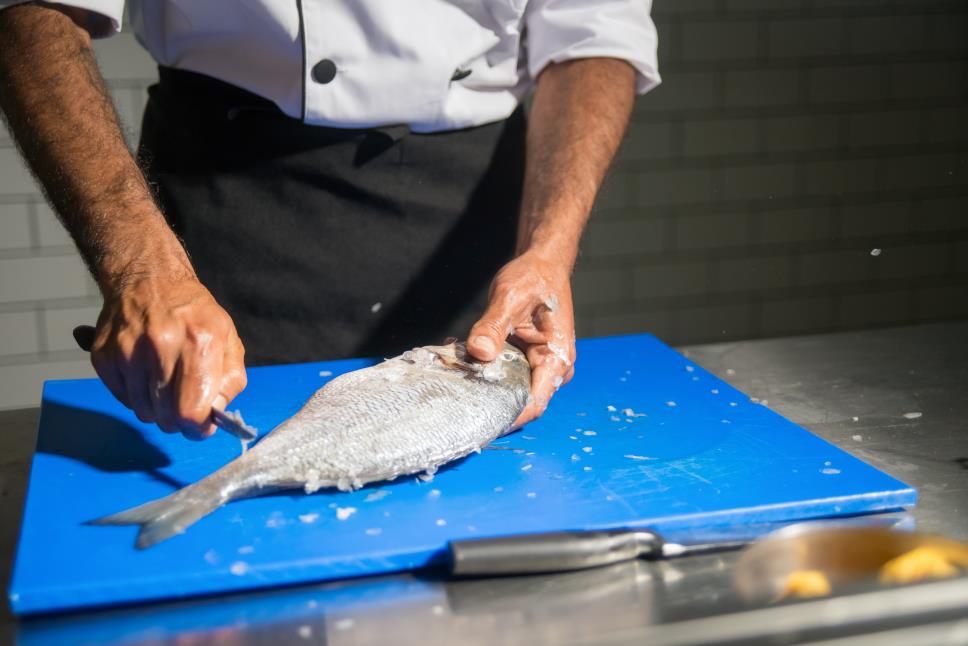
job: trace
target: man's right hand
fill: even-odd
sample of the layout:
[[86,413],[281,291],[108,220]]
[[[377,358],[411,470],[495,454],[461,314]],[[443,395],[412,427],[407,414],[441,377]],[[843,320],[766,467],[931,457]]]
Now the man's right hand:
[[178,279],[142,277],[105,293],[105,303],[99,318],[91,356],[92,363],[98,375],[119,401],[133,410],[142,422],[155,422],[167,433],[181,432],[187,439],[202,440],[216,431],[210,415],[213,407],[223,409],[246,385],[243,346],[229,315],[193,275]]

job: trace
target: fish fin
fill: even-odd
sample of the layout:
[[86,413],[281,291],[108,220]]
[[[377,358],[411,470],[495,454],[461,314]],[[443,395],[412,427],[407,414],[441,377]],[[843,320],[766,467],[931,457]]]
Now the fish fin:
[[467,361],[468,355],[463,344],[459,343],[455,341],[446,343],[440,346],[424,346],[420,349],[434,355],[443,367],[460,371],[470,375],[479,375],[482,369],[481,364],[477,362]]
[[222,505],[223,501],[216,497],[212,498],[199,496],[192,485],[162,498],[121,512],[85,522],[89,525],[140,525],[140,530],[136,543],[136,548],[145,549],[184,531],[190,526]]
[[451,360],[443,358],[442,357],[441,362],[446,368],[454,369],[465,373],[469,375],[480,375],[480,369],[474,365],[462,360]]
[[480,367],[465,360],[448,351],[446,347],[442,349],[430,346],[425,348],[437,357],[443,367],[454,369],[470,374],[475,375],[480,373]]

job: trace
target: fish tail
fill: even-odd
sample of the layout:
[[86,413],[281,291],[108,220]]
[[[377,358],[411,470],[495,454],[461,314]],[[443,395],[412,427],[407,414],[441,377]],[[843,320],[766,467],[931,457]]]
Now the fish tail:
[[117,513],[86,522],[90,525],[140,525],[140,530],[136,543],[137,548],[145,549],[178,534],[225,503],[227,499],[220,495],[219,487],[205,486],[207,478],[160,499]]

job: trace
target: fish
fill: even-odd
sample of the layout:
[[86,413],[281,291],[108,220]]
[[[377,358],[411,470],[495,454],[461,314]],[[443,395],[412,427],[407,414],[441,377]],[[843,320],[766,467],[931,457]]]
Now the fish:
[[350,492],[372,482],[387,481],[413,474],[434,474],[439,467],[478,451],[510,430],[514,421],[530,401],[530,365],[522,350],[506,342],[495,361],[483,363],[468,355],[465,343],[453,341],[444,345],[417,347],[373,366],[339,375],[314,393],[295,415],[284,421],[237,458],[210,475],[167,496],[87,523],[94,525],[139,525],[136,547],[142,550],[184,532],[189,526],[231,501],[285,490],[302,489],[307,495],[328,487]]

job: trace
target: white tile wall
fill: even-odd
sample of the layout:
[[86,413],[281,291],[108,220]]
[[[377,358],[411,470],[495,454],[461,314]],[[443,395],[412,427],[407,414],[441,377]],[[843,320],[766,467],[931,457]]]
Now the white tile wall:
[[33,302],[56,299],[82,298],[89,295],[89,284],[88,273],[80,257],[76,255],[47,257],[42,256],[0,259],[0,303]]
[[45,202],[39,201],[33,204],[36,211],[36,223],[39,245],[45,247],[72,246],[72,241],[67,231],[58,220],[50,206]]
[[0,330],[4,330],[0,337],[0,356],[35,354],[40,350],[39,330],[37,324],[37,314],[33,311],[16,311],[12,312],[0,312]]
[[0,250],[27,249],[32,246],[31,217],[29,205],[25,204],[10,204],[0,206]]
[[15,148],[9,146],[0,148],[0,187],[0,195],[30,195],[36,193],[36,188],[32,176],[21,162],[19,154]]

